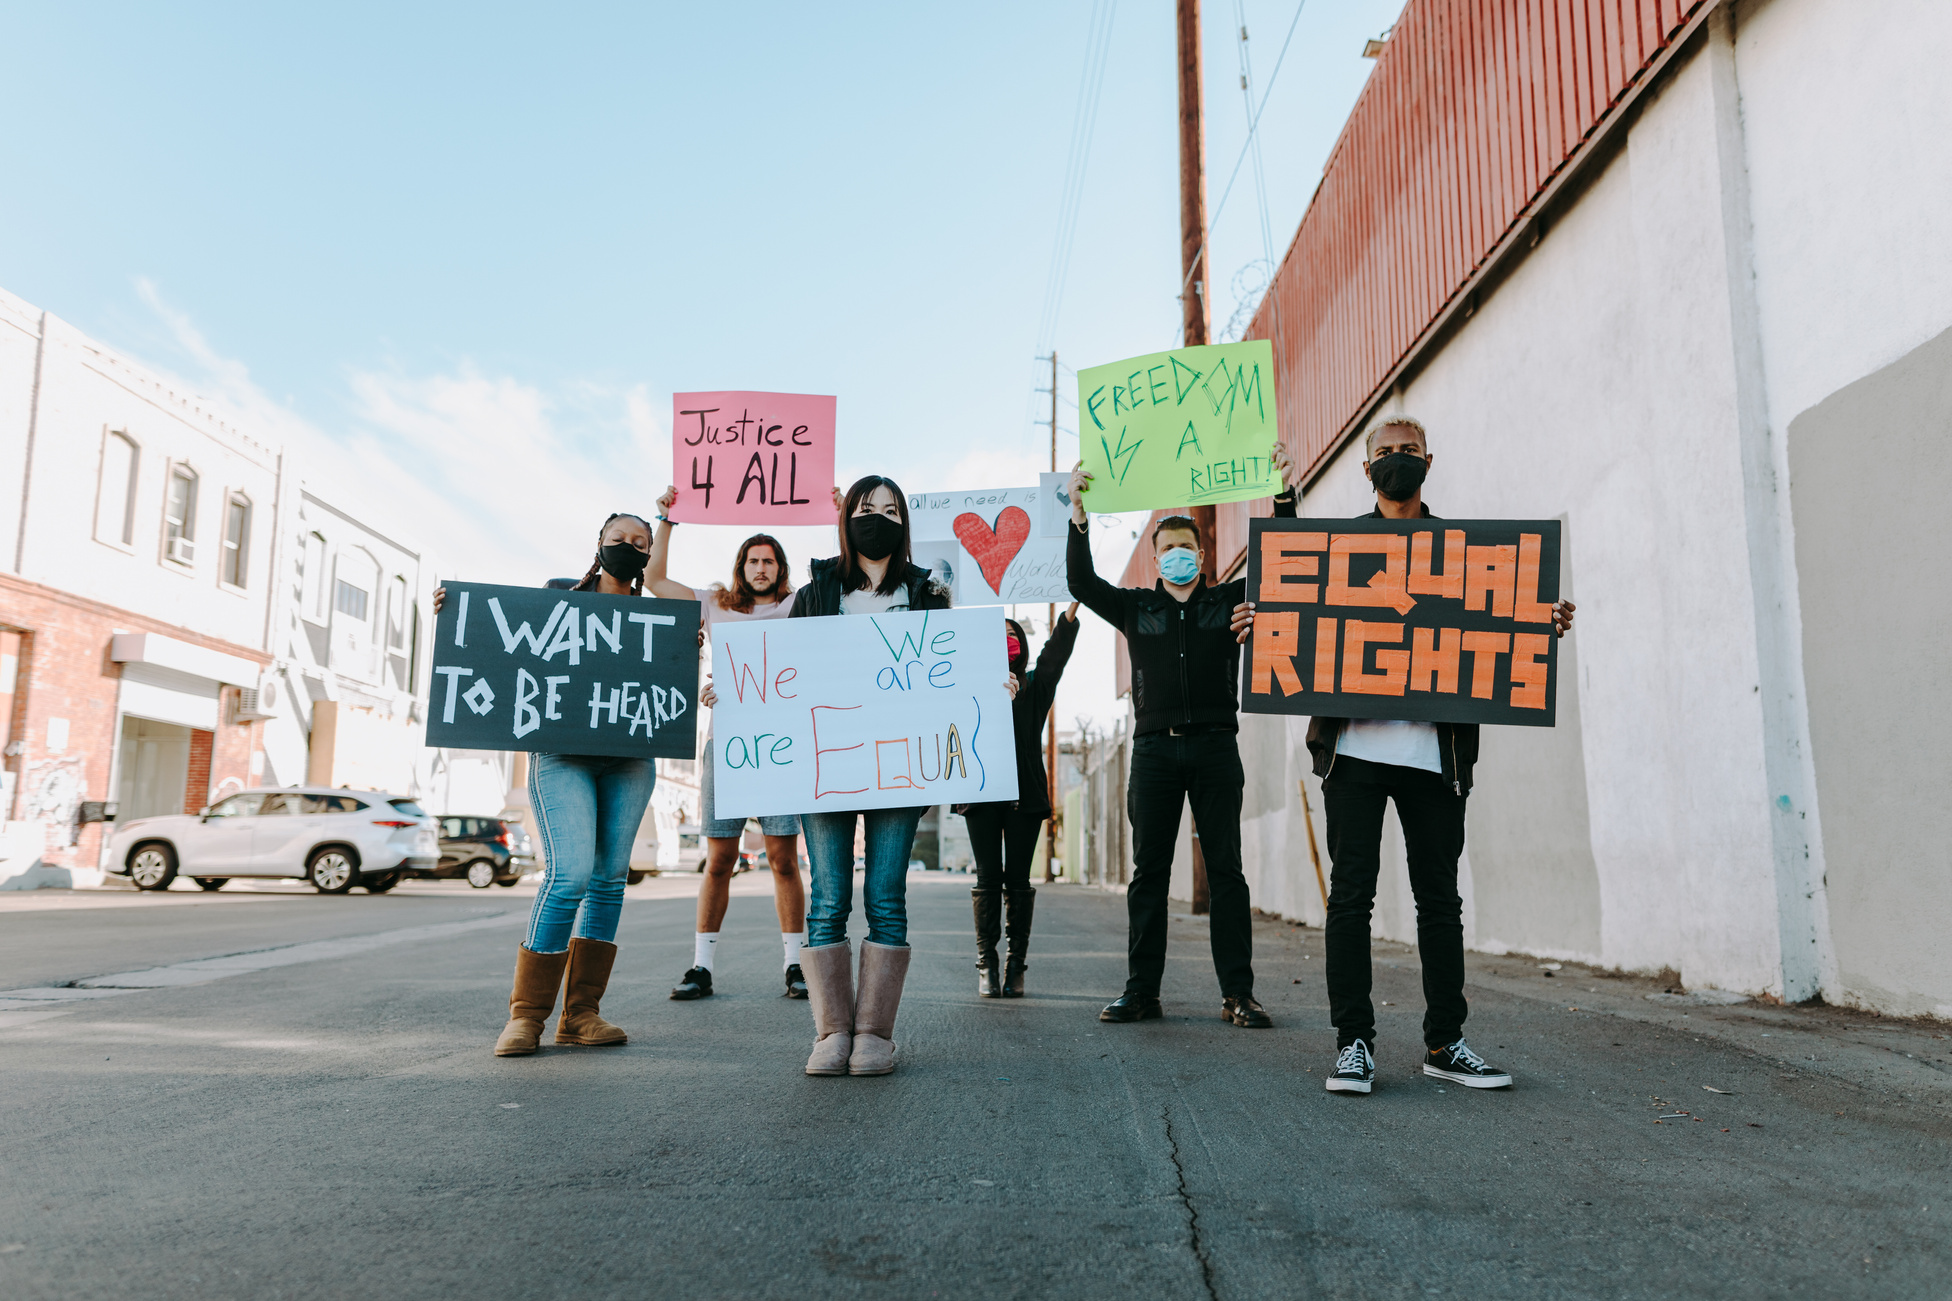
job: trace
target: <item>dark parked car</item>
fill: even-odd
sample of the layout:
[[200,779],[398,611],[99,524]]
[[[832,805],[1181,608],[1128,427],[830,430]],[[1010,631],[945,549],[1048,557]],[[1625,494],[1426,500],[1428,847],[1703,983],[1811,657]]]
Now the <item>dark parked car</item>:
[[486,888],[493,883],[509,888],[536,865],[529,838],[520,824],[493,817],[443,815],[438,819],[439,853],[438,865],[413,875],[440,879],[463,878],[474,888]]

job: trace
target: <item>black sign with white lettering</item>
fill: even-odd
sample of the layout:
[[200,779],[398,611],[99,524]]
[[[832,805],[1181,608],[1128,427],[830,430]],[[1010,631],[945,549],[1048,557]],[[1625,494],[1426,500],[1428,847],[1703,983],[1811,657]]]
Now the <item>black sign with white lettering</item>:
[[436,628],[426,744],[432,746],[587,755],[688,759],[695,758],[700,610],[698,602],[450,582]]

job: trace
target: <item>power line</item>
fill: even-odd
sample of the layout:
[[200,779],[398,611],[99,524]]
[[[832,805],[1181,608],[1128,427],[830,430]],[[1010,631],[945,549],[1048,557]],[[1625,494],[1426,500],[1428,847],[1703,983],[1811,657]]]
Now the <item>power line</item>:
[[1057,220],[1057,228],[1045,297],[1037,329],[1038,352],[1049,353],[1058,321],[1085,187],[1085,182],[1118,0],[1094,0],[1085,48],[1085,56]]
[[[1258,124],[1277,80],[1299,21],[1306,4],[1306,0],[1299,1],[1275,64],[1264,89],[1258,106],[1252,107],[1247,135],[1220,200],[1208,222],[1207,231],[1200,249],[1200,254],[1204,254],[1212,229],[1218,224],[1241,168],[1251,150],[1257,143]],[[1187,290],[1191,274],[1190,270],[1181,287],[1182,296]],[[1198,254],[1189,266],[1198,267],[1201,263]],[[1271,260],[1271,237],[1264,240],[1270,251]],[[1257,160],[1257,176],[1260,170]]]

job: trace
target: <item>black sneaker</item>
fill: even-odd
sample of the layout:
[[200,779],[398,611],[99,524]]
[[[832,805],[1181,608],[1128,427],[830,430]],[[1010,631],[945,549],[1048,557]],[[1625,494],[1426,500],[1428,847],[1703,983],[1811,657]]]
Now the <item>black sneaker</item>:
[[1374,1057],[1366,1041],[1359,1039],[1339,1051],[1334,1070],[1325,1080],[1325,1090],[1368,1094],[1372,1090],[1375,1072]]
[[785,997],[803,1000],[808,999],[808,991],[804,976],[799,964],[795,963],[788,966],[785,970]]
[[1508,1088],[1513,1082],[1510,1074],[1489,1065],[1461,1039],[1445,1048],[1429,1050],[1423,1066],[1424,1075],[1447,1079],[1471,1088]]
[[1273,1024],[1271,1017],[1252,995],[1227,996],[1223,1000],[1222,1019],[1236,1026],[1247,1028],[1271,1028]]
[[1157,996],[1145,996],[1126,993],[1104,1008],[1099,1015],[1100,1021],[1120,1023],[1159,1019],[1163,1016],[1162,1006]]
[[680,983],[672,991],[669,998],[682,1001],[708,997],[713,994],[712,975],[710,971],[702,967],[694,967],[686,972]]

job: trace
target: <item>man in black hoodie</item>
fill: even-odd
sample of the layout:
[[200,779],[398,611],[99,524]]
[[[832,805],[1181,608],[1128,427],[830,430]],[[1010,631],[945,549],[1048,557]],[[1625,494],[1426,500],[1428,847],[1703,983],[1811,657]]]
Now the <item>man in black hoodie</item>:
[[[1368,1094],[1374,1081],[1375,1012],[1371,998],[1370,929],[1386,805],[1393,800],[1405,839],[1409,878],[1415,902],[1425,1002],[1423,1073],[1475,1088],[1506,1087],[1511,1075],[1487,1063],[1464,1042],[1462,1028],[1467,1015],[1458,863],[1464,845],[1465,811],[1479,742],[1478,725],[1315,717],[1306,732],[1315,774],[1322,779],[1332,874],[1324,937],[1330,1014],[1338,1035],[1338,1059],[1324,1083],[1328,1090]],[[1432,462],[1422,424],[1404,415],[1379,421],[1366,435],[1364,471],[1376,492],[1377,507],[1365,517],[1399,519],[1435,518],[1421,498],[1421,487]],[[1554,630],[1562,637],[1573,621],[1573,603],[1562,600],[1553,607]]]
[[[1209,882],[1211,951],[1222,994],[1222,1017],[1234,1026],[1271,1027],[1271,1018],[1253,996],[1251,906],[1242,868],[1240,822],[1245,779],[1237,744],[1240,634],[1252,624],[1243,580],[1208,584],[1199,531],[1189,516],[1168,516],[1156,522],[1151,537],[1162,578],[1152,589],[1120,589],[1094,573],[1084,500],[1092,476],[1080,467],[1071,476],[1072,523],[1067,544],[1067,578],[1072,596],[1124,634],[1130,654],[1135,731],[1128,787],[1128,813],[1133,829],[1134,875],[1128,889],[1129,949],[1126,991],[1100,1013],[1102,1021],[1126,1022],[1160,1018],[1159,992],[1167,945],[1167,894],[1183,804],[1190,803]],[[1274,514],[1290,518],[1297,512],[1291,460],[1278,443],[1272,458],[1284,486],[1274,500]]]

